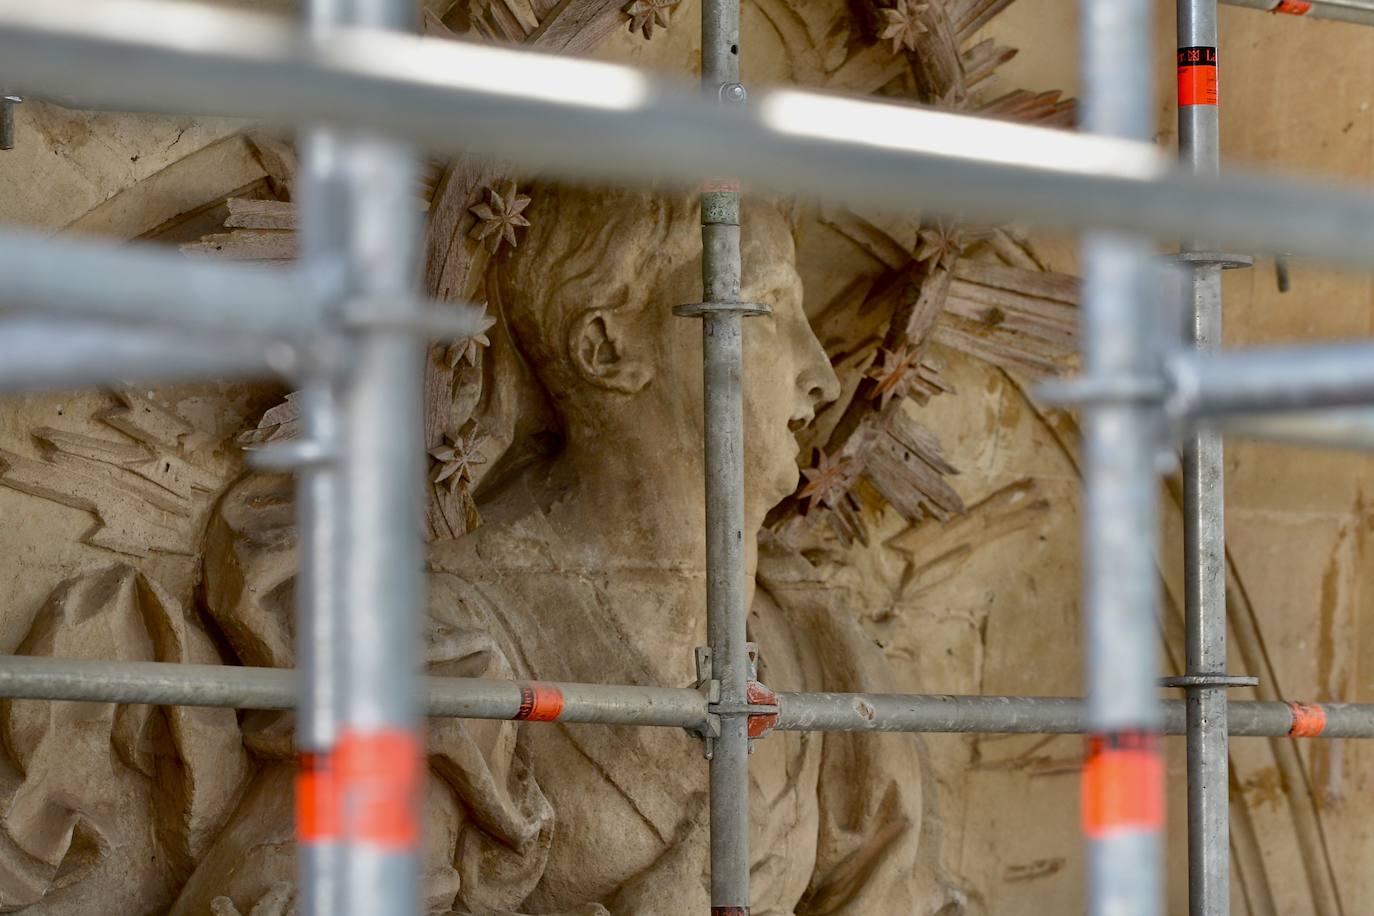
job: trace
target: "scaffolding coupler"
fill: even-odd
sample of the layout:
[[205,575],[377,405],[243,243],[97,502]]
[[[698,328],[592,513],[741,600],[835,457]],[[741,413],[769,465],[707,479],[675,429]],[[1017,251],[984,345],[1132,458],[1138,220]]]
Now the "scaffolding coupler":
[[750,669],[747,684],[747,704],[729,706],[720,701],[719,681],[713,677],[711,648],[705,646],[695,648],[697,679],[694,687],[703,693],[707,704],[706,720],[702,728],[688,730],[704,740],[704,756],[709,760],[714,754],[714,739],[720,735],[720,717],[725,716],[747,716],[748,722],[749,751],[753,752],[755,740],[767,737],[774,729],[780,717],[780,702],[777,693],[758,680],[758,649],[756,643],[748,643]]

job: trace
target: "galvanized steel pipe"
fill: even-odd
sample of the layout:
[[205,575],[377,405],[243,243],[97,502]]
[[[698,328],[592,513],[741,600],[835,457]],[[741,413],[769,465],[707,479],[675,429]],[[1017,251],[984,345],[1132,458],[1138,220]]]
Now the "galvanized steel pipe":
[[[1184,497],[1185,652],[1187,675],[1200,678],[1227,673],[1223,439],[1217,428],[1203,425],[1185,435],[1181,456]],[[1226,687],[1219,685],[1186,688],[1189,916],[1226,916],[1230,911],[1229,772]],[[1178,153],[1183,168],[1211,178],[1220,172],[1219,79],[1217,0],[1177,0]],[[1223,262],[1202,239],[1185,238],[1180,247],[1191,270],[1191,306],[1187,334],[1199,354],[1210,354],[1220,346],[1222,322],[1221,293]]]
[[1230,415],[1284,413],[1305,409],[1374,406],[1374,343],[1335,343],[1297,346],[1271,346],[1219,351],[1204,355],[1184,351],[1173,355],[1164,364],[1169,391],[1167,408],[1174,418],[1197,420]]
[[245,334],[226,335],[153,327],[140,327],[100,320],[39,318],[26,314],[0,319],[0,392],[24,392],[113,385],[123,382],[165,382],[211,378],[218,379],[264,377],[290,373],[298,366],[296,349],[282,342],[273,343]]
[[[727,180],[706,188],[701,197],[703,296],[703,348],[707,631],[711,657],[711,677],[719,686],[719,703],[727,709],[748,706],[747,686],[750,676],[746,629],[747,607],[745,552],[743,382],[743,314],[737,309],[741,297],[740,194]],[[709,767],[710,847],[710,897],[713,916],[747,916],[750,905],[748,718],[741,714],[724,714],[719,718],[719,735],[712,740]],[[702,0],[702,91],[722,106],[741,106],[745,98],[740,79],[740,0]]]
[[[287,669],[146,662],[117,662],[8,655],[0,657],[0,699],[69,701],[281,710],[295,708],[300,686],[299,672]],[[830,693],[780,693],[776,729],[786,731],[1079,734],[1085,731],[1085,704],[1078,698]],[[697,731],[707,726],[708,699],[696,689],[438,677],[421,678],[425,714],[440,717],[682,728]],[[1257,702],[1239,701],[1230,703],[1229,731],[1233,737],[1374,738],[1374,704]],[[1169,700],[1160,702],[1164,733],[1179,736],[1186,732],[1185,702]]]
[[628,68],[516,50],[356,30],[313,42],[278,20],[235,11],[148,0],[108,0],[94,5],[74,0],[0,0],[0,53],[8,78],[50,93],[79,95],[85,105],[260,118],[277,123],[331,122],[414,140],[434,149],[494,154],[523,168],[623,182],[661,180],[686,183],[728,173],[761,190],[806,191],[824,199],[993,222],[1024,221],[1055,229],[1123,228],[1170,239],[1193,232],[1238,250],[1285,251],[1365,267],[1374,240],[1374,195],[1368,190],[1231,172],[1213,182],[1172,172],[1151,144],[1076,134],[874,101],[787,90],[755,94],[748,111],[728,111]]
[[[320,497],[337,498],[335,519],[301,518],[301,530],[339,540],[315,545],[321,560],[317,575],[335,575],[329,597],[302,611],[331,612],[332,620],[307,634],[333,642],[322,648],[329,663],[311,679],[311,742],[333,741],[323,752],[334,797],[337,836],[324,831],[313,837],[323,856],[305,858],[306,878],[314,865],[326,870],[311,916],[332,910],[339,916],[412,915],[422,912],[420,813],[424,760],[418,675],[425,587],[421,534],[423,467],[421,408],[422,345],[410,324],[417,317],[420,220],[413,198],[418,156],[404,141],[341,123],[308,133],[303,214],[308,258],[323,264],[334,258],[346,272],[333,306],[336,332],[350,331],[337,385],[340,418],[336,469]],[[367,28],[381,35],[413,31],[419,18],[415,0],[312,0],[307,12],[313,41],[328,42],[335,28]],[[354,302],[368,302],[373,324],[349,329],[345,310]],[[300,508],[313,512],[324,508],[312,499]],[[308,751],[301,764],[307,768],[319,755]],[[354,111],[366,110],[371,101],[359,97]],[[336,536],[325,529],[335,521],[342,529]],[[320,703],[332,697],[333,712]]]
[[[1094,916],[1158,916],[1162,911],[1163,817],[1164,772],[1157,738],[1161,723],[1156,693],[1157,639],[1155,628],[1158,588],[1153,552],[1157,523],[1155,457],[1161,413],[1156,406],[1127,399],[1105,399],[1083,410],[1084,653],[1089,750],[1082,774],[1082,815],[1088,850],[1089,912]],[[1149,376],[1156,370],[1144,341],[1151,339],[1149,275],[1154,250],[1143,238],[1100,232],[1084,236],[1081,344],[1085,375],[1109,387]],[[1153,9],[1150,0],[1082,0],[1080,22],[1084,130],[1144,142],[1155,128],[1151,73]]]

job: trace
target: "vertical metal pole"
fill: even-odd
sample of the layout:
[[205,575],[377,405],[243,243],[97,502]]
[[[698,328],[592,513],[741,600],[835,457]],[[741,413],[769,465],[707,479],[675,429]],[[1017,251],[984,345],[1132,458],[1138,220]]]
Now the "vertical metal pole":
[[[1084,594],[1088,743],[1082,783],[1082,817],[1088,842],[1089,912],[1095,916],[1157,916],[1161,911],[1163,769],[1159,752],[1160,709],[1155,681],[1157,584],[1153,555],[1157,524],[1155,456],[1159,412],[1152,406],[1124,398],[1096,403],[1084,410]],[[1084,292],[1082,315],[1085,372],[1100,382],[1130,390],[1132,383],[1156,372],[1145,300],[1152,247],[1138,238],[1111,233],[1091,233],[1083,240]],[[1154,129],[1151,69],[1153,21],[1151,0],[1082,0],[1083,128],[1101,134],[1148,141]]]
[[[742,378],[742,315],[739,311],[707,309],[703,316],[703,371],[704,375],[708,639],[712,652],[713,677],[719,681],[721,705],[728,708],[747,705],[748,664],[745,602],[743,401]],[[748,721],[744,715],[723,715],[710,763],[710,851],[712,916],[747,916],[749,909],[748,790]],[[738,303],[741,295],[740,198],[737,187],[710,187],[702,194],[703,286],[705,303]],[[702,10],[702,78],[704,90],[726,103],[742,103],[744,92],[739,80],[739,0],[704,0]]]
[[[367,916],[420,913],[419,796],[423,770],[418,694],[419,622],[423,598],[421,523],[421,347],[403,319],[416,308],[420,219],[412,197],[418,163],[410,147],[386,138],[332,129],[309,130],[304,157],[307,179],[302,190],[307,257],[344,272],[340,306],[365,322],[348,336],[345,371],[337,383],[340,422],[336,489],[320,488],[306,504],[316,516],[303,520],[302,531],[339,527],[331,595],[311,602],[319,611],[334,610],[333,621],[313,623],[309,633],[333,648],[316,643],[308,707],[317,710],[312,739],[332,742],[331,766],[337,846],[322,844],[316,857],[304,851],[306,896],[312,916]],[[414,0],[309,0],[309,21],[316,34],[341,25],[412,32],[419,18]],[[317,419],[333,410],[318,391],[306,414]],[[331,692],[333,722],[323,720]]]
[[[1186,674],[1192,676],[1224,676],[1226,672],[1226,579],[1223,493],[1224,477],[1222,437],[1215,429],[1203,429],[1189,435],[1183,445],[1186,643]],[[1189,894],[1191,916],[1223,916],[1229,912],[1229,803],[1227,707],[1225,688],[1220,685],[1187,689],[1187,755]],[[1179,156],[1184,167],[1207,177],[1219,173],[1219,128],[1216,0],[1177,0]],[[1190,337],[1201,352],[1216,350],[1221,336],[1221,263],[1206,258],[1207,248],[1196,240],[1185,240],[1181,247],[1193,265]]]
[[[316,451],[315,461],[297,466],[297,502],[299,541],[299,569],[296,581],[296,655],[300,694],[297,709],[296,742],[299,769],[296,784],[296,803],[299,901],[296,905],[301,916],[329,916],[340,911],[341,896],[335,777],[332,755],[337,737],[337,691],[340,680],[336,646],[340,596],[339,576],[343,568],[338,459],[340,418],[333,384],[317,366],[302,388],[301,403],[306,440]],[[306,174],[311,174],[308,152]]]
[[0,95],[0,150],[10,150],[14,148],[15,125],[14,106],[22,102],[22,97],[6,93]]

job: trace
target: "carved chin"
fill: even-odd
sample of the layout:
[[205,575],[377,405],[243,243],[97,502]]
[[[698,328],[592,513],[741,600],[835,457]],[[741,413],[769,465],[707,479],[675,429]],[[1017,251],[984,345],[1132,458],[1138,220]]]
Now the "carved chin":
[[756,465],[758,482],[757,493],[763,504],[762,508],[765,513],[780,503],[797,489],[801,476],[795,456],[797,446],[794,438],[789,434],[786,440],[791,449],[779,448],[770,449],[766,456],[760,456],[762,460]]

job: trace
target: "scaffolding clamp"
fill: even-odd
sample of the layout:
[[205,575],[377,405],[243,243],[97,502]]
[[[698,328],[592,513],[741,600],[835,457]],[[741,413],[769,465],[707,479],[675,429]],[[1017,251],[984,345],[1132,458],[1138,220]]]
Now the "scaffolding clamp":
[[1224,689],[1258,686],[1259,680],[1257,676],[1233,676],[1220,673],[1216,674],[1202,674],[1166,677],[1158,680],[1159,686],[1166,688],[1177,688],[1186,690],[1219,688]]
[[695,663],[697,678],[694,687],[705,697],[706,713],[703,724],[696,728],[688,729],[689,733],[694,734],[704,741],[704,756],[708,761],[714,757],[714,740],[720,736],[720,717],[715,711],[720,699],[720,682],[713,677],[712,660],[712,649],[708,646],[695,647]]
[[680,305],[673,308],[673,315],[680,317],[703,317],[708,314],[734,313],[749,317],[770,314],[772,310],[769,305],[761,303],[735,302],[702,302]]
[[720,736],[720,721],[722,716],[745,716],[748,720],[749,753],[753,753],[755,739],[761,739],[771,733],[780,717],[780,703],[776,692],[757,680],[758,649],[755,643],[748,643],[749,677],[747,683],[746,703],[742,704],[725,704],[720,701],[720,682],[712,676],[712,652],[710,647],[697,647],[695,653],[697,672],[696,688],[706,697],[707,705],[706,721],[701,729],[690,730],[705,741],[705,759],[711,759],[714,751],[714,739]]

